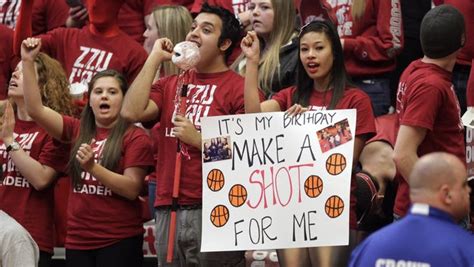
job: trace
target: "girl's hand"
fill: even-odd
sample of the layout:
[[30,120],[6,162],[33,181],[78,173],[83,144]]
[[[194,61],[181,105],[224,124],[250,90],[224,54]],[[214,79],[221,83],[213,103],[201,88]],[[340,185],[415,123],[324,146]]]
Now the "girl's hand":
[[173,47],[174,46],[170,39],[166,38],[161,38],[156,40],[153,46],[151,53],[156,54],[162,62],[166,61],[171,60],[172,55]]
[[9,102],[10,101],[6,101],[6,104],[5,104],[1,107],[0,108],[4,108],[4,111],[2,110],[4,113],[0,123],[0,139],[5,143],[9,144],[13,142],[13,135],[15,124],[15,119],[14,112],[12,106]]
[[299,104],[295,104],[288,109],[287,109],[286,113],[292,116],[308,111],[308,108],[306,107],[304,107]]
[[34,61],[40,51],[41,47],[41,39],[37,38],[33,38],[31,37],[24,40],[21,45],[21,56],[22,60],[27,61]]
[[[88,172],[91,170],[95,163],[94,159],[95,155],[90,144],[84,143],[79,147],[79,148],[76,154],[76,158],[80,164],[83,169]],[[93,143],[94,141],[90,142]]]
[[260,51],[260,47],[259,40],[255,31],[249,31],[246,36],[242,39],[241,43],[241,47],[242,51],[247,59],[248,62],[256,63],[257,64],[259,63]]

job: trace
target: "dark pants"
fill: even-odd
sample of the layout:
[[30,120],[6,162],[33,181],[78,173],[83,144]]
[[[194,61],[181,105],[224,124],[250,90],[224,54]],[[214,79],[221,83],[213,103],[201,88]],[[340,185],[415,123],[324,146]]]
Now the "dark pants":
[[143,245],[143,235],[139,235],[134,237],[124,239],[112,245],[102,248],[91,250],[80,250],[66,249],[66,266],[69,267],[138,267],[143,265],[143,253],[142,249]]
[[148,182],[148,198],[149,210],[152,217],[155,218],[155,213],[154,204],[156,196],[156,184],[155,180]]
[[387,78],[353,78],[354,83],[361,89],[368,94],[371,100],[372,106],[375,117],[387,114],[389,110],[391,104],[390,93],[390,80]]
[[50,267],[52,263],[52,254],[48,253],[49,252],[40,251],[40,256],[39,260],[38,267]]
[[464,114],[467,108],[466,92],[467,88],[467,83],[469,78],[471,67],[472,66],[466,65],[462,65],[456,64],[453,70],[452,75],[452,81],[456,95],[458,99],[461,111],[461,116]]

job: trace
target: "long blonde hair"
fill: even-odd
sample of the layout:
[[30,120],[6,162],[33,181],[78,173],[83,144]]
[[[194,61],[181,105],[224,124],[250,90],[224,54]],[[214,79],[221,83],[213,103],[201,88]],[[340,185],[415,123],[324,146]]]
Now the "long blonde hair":
[[[163,5],[155,8],[152,13],[156,26],[160,38],[165,37],[169,38],[174,44],[176,44],[185,40],[186,36],[190,29],[193,20],[189,11],[185,7],[177,5]],[[167,61],[162,64],[162,73],[166,76],[176,74],[178,73],[178,69],[171,61]]]
[[[259,66],[259,86],[265,93],[267,96],[271,91],[275,71],[279,76],[280,52],[281,47],[289,43],[295,32],[296,11],[293,0],[271,0],[271,2],[274,12],[273,28],[266,44],[262,44],[262,53]],[[232,68],[236,69],[239,62],[245,57],[241,55]],[[238,72],[242,75],[245,75],[245,68],[243,68]]]
[[351,11],[353,20],[358,20],[362,18],[365,12],[366,4],[366,0],[353,0],[352,5]]

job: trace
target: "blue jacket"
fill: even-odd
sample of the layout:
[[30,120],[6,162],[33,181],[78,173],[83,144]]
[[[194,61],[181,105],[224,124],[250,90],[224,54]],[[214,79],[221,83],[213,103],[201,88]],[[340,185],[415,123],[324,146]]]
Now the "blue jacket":
[[425,204],[414,204],[405,218],[386,227],[374,233],[370,236],[353,251],[349,266],[374,267],[404,266],[417,267],[433,267],[437,266],[444,267],[474,267],[474,239],[473,235],[463,229],[455,223],[450,215],[443,211],[429,206]]

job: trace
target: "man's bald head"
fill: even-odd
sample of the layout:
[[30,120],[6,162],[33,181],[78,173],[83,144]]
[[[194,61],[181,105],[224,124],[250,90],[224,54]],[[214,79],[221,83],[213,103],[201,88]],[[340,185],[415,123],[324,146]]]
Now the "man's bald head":
[[409,178],[410,195],[412,202],[423,203],[439,208],[448,212],[453,215],[456,219],[465,215],[468,209],[469,191],[466,180],[467,174],[465,166],[462,161],[455,156],[444,152],[437,152],[423,156],[417,161]]
[[410,190],[427,190],[436,191],[440,185],[447,183],[448,184],[454,183],[454,177],[460,173],[465,174],[466,172],[464,165],[456,156],[442,152],[436,152],[424,156],[417,161],[409,178],[409,182]]

